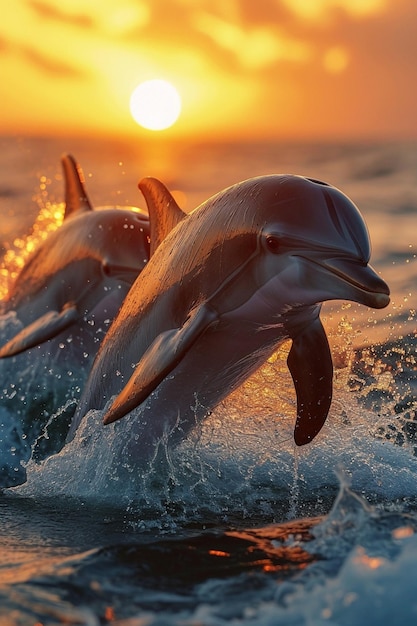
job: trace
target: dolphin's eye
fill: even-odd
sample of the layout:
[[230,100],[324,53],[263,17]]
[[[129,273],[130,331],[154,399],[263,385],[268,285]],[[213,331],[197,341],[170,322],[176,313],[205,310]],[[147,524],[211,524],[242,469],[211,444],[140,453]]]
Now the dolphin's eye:
[[271,235],[267,235],[265,239],[265,242],[267,250],[274,254],[280,254],[282,250],[281,242],[279,238],[277,236]]

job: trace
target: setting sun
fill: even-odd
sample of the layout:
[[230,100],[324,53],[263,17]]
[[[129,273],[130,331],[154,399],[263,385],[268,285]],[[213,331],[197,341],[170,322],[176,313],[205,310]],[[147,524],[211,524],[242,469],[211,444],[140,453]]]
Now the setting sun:
[[0,24],[1,74],[1,102],[0,131],[6,133],[126,136],[159,135],[187,139],[309,138],[314,139],[417,136],[417,83],[415,76],[417,2],[413,0],[279,0],[264,3],[236,2],[129,0],[16,0],[3,3]]
[[172,84],[164,80],[156,79],[144,82],[137,86],[133,92],[130,99],[130,109],[132,117],[138,124],[147,129],[156,131],[165,129],[171,127],[177,120],[181,111],[181,100],[178,92]]

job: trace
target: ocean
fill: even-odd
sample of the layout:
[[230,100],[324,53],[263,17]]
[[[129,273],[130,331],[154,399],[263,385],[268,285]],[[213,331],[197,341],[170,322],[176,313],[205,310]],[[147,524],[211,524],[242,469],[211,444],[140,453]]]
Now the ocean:
[[[391,304],[379,311],[345,302],[325,303],[322,316],[329,337],[335,368],[334,397],[327,424],[311,444],[296,449],[292,438],[296,395],[286,365],[287,343],[257,373],[217,407],[203,425],[167,455],[164,464],[150,462],[144,470],[130,465],[124,452],[129,442],[129,419],[103,429],[99,415],[93,415],[79,437],[64,446],[61,425],[73,415],[87,372],[60,368],[35,350],[0,362],[0,466],[4,476],[12,455],[21,460],[17,471],[26,472],[26,482],[0,491],[0,623],[5,626],[46,626],[70,624],[81,626],[234,626],[411,624],[417,620],[417,352],[417,142],[209,142],[191,143],[110,139],[2,137],[0,156],[0,292],[4,298],[10,282],[29,254],[63,218],[63,183],[59,157],[71,152],[82,166],[92,204],[146,207],[136,184],[144,175],[158,177],[173,191],[179,204],[188,212],[216,192],[243,179],[270,173],[293,173],[325,181],[341,189],[357,204],[367,223],[372,244],[371,264],[391,287]],[[12,311],[0,317],[0,338],[4,341],[16,325]]]

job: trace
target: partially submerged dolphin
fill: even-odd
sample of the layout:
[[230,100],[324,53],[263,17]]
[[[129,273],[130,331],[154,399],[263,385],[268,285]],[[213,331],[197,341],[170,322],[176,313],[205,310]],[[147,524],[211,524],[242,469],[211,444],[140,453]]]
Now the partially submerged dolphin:
[[149,259],[149,224],[147,212],[131,207],[104,207],[94,211],[85,190],[82,170],[71,155],[63,155],[62,160],[65,182],[65,214],[63,224],[44,241],[23,267],[3,304],[3,311],[14,311],[24,327],[0,349],[0,358],[12,356],[42,343],[57,336],[64,331],[77,335],[84,329],[90,335],[100,323],[115,317],[130,287]]
[[147,201],[150,217],[153,255],[133,286],[101,345],[70,429],[69,440],[73,436],[83,416],[91,409],[104,409],[104,424],[110,424],[141,406],[134,426],[141,454],[149,456],[159,440],[178,441],[222,399],[261,365],[286,338],[293,339],[287,362],[296,388],[297,410],[294,437],[296,445],[308,444],[318,434],[325,422],[331,402],[333,366],[328,341],[319,317],[322,301],[333,299],[352,300],[370,307],[383,308],[389,303],[389,288],[369,265],[370,245],[366,226],[356,206],[339,190],[323,182],[292,175],[270,175],[244,181],[217,194],[188,215],[182,212],[161,182],[151,178],[142,180],[139,185]]

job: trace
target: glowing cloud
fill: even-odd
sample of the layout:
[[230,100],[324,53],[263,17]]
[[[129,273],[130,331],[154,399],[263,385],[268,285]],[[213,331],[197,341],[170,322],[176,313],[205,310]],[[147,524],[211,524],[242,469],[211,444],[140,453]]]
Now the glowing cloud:
[[261,68],[279,60],[304,61],[310,56],[310,49],[307,43],[279,33],[268,27],[245,28],[208,13],[201,12],[194,15],[193,22],[195,28],[212,39],[218,46],[233,53],[244,67],[251,69]]
[[360,18],[380,12],[386,8],[387,0],[314,0],[314,3],[310,0],[282,0],[283,3],[294,13],[300,17],[308,19],[320,19],[325,18],[328,11],[334,8],[345,10],[351,16]]

